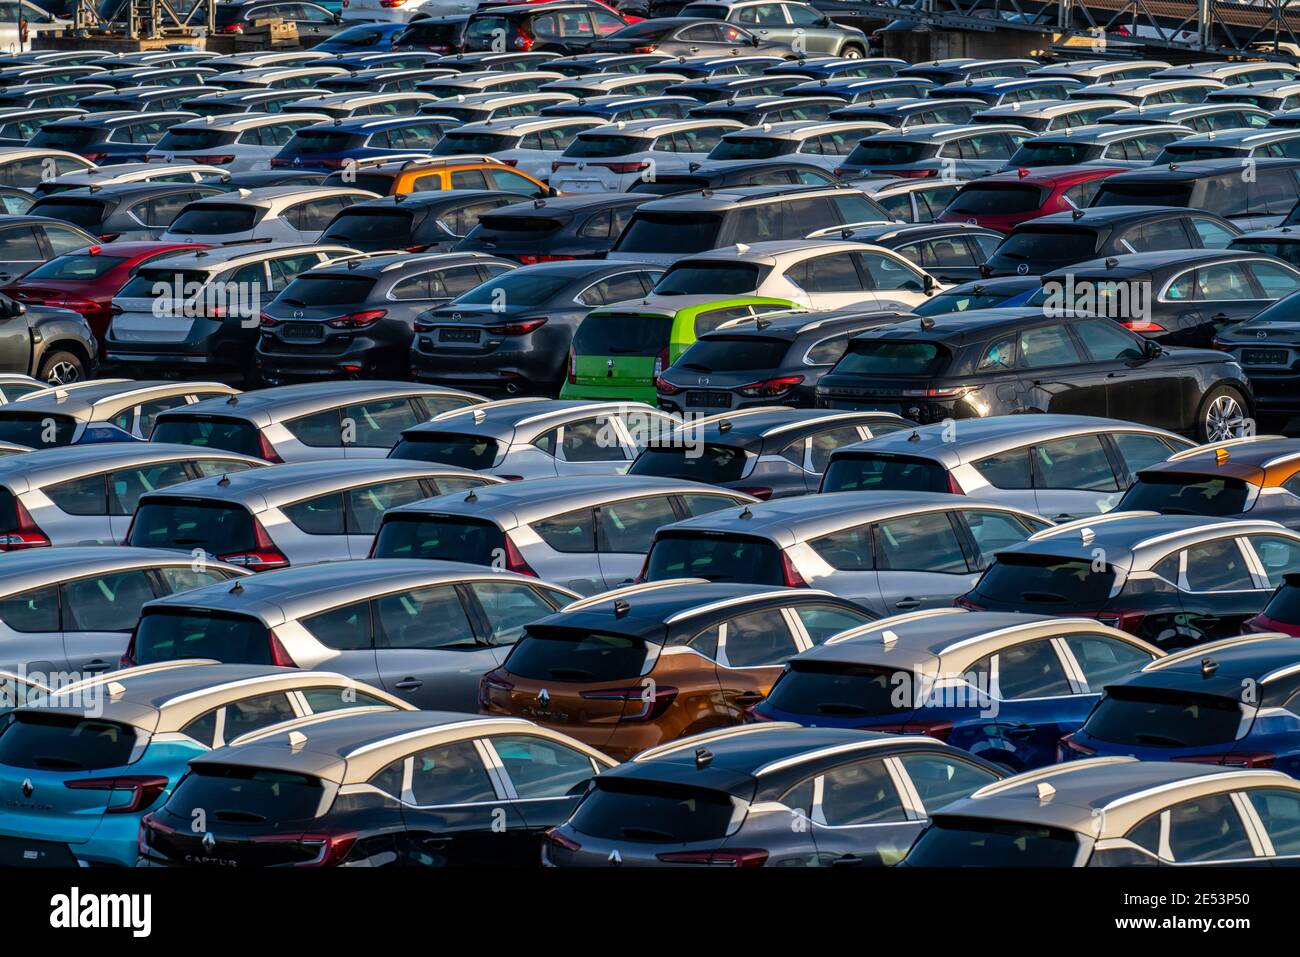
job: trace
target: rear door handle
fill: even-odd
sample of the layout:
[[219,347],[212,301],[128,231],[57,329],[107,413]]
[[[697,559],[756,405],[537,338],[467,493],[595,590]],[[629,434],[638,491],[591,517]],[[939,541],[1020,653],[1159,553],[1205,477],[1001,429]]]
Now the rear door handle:
[[903,610],[909,610],[918,608],[921,603],[920,600],[908,597],[895,602],[894,607]]
[[397,682],[395,687],[400,690],[414,690],[422,687],[424,681],[411,677],[407,677],[401,681]]
[[1107,379],[1117,379],[1126,377],[1124,373],[1116,372],[1112,372],[1107,375]]
[[734,700],[736,704],[742,707],[747,707],[755,704],[762,700],[765,696],[760,693],[754,692],[744,692],[735,696]]
[[1027,737],[1035,731],[1034,727],[1026,724],[1020,724],[1007,729],[1005,733],[1010,737]]
[[110,663],[100,659],[96,659],[84,664],[82,670],[91,673],[106,671],[112,667]]

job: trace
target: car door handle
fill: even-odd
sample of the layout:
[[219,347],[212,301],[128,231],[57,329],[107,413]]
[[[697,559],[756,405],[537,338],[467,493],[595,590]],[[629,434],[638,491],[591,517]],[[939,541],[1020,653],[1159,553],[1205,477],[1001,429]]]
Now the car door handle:
[[1112,372],[1107,375],[1107,379],[1117,379],[1126,377],[1124,373],[1116,372]]
[[1020,738],[1027,737],[1035,731],[1034,727],[1026,724],[1020,724],[1007,729],[1005,733],[1009,737],[1016,737]]
[[99,658],[83,664],[82,670],[91,673],[106,671],[112,667],[110,663]]
[[909,610],[917,608],[921,604],[920,600],[909,597],[896,601],[893,607],[904,610]]
[[1218,313],[1210,317],[1216,321],[1227,321],[1231,318],[1227,314],[1223,313]]
[[755,692],[744,692],[735,696],[734,701],[738,706],[745,707],[749,707],[761,701],[765,697],[763,694]]
[[859,856],[851,854],[845,854],[831,861],[830,865],[834,867],[862,866],[864,862]]
[[394,684],[396,689],[403,690],[414,690],[422,687],[423,681],[412,677],[408,677]]

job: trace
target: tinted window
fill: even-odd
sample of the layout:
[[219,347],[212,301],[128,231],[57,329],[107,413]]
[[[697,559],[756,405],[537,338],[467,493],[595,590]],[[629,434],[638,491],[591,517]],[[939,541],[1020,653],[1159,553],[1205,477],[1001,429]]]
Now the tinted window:
[[62,600],[64,608],[63,625],[65,631],[88,631],[129,632],[134,628],[143,604],[156,596],[145,571],[128,571],[67,582],[62,587]]
[[603,839],[657,844],[719,840],[726,834],[735,808],[726,793],[655,782],[598,777],[596,787],[578,807],[567,824],[580,833]]
[[489,522],[448,516],[444,517],[397,513],[382,523],[375,540],[373,558],[411,558],[440,559],[492,566],[495,557],[504,553],[505,537],[499,527]]
[[661,535],[650,551],[645,578],[649,581],[697,576],[712,581],[730,581],[777,585],[784,584],[781,552],[775,544],[763,539],[753,539],[736,536],[673,534]]
[[527,800],[563,796],[586,784],[594,775],[591,760],[583,753],[550,740],[529,735],[505,735],[492,738],[492,744],[513,785],[520,800]]
[[0,734],[0,763],[12,767],[66,772],[95,770],[126,765],[137,742],[135,730],[128,725],[96,718],[86,718],[36,711],[11,713],[4,719]]
[[1212,695],[1145,687],[1116,686],[1110,688],[1083,726],[1087,733],[1101,740],[1121,745],[1184,748],[1228,743],[1236,739],[1242,715],[1237,702],[1229,698]]
[[929,459],[911,458],[891,455],[854,452],[834,455],[824,473],[821,491],[828,492],[859,490],[869,490],[951,492],[952,488],[947,470],[939,463]]
[[143,614],[134,637],[134,660],[140,665],[185,658],[208,658],[230,663],[271,664],[271,645],[267,628],[257,619],[242,616],[159,611]]
[[411,648],[426,649],[476,646],[473,631],[454,586],[445,585],[418,589],[405,593],[380,597],[374,601],[376,647],[381,648]]
[[1071,831],[1025,823],[950,817],[937,819],[920,836],[907,857],[907,865],[921,867],[1067,867],[1074,864],[1079,850],[1078,840]]
[[1152,660],[1152,655],[1131,644],[1100,635],[1068,635],[1064,640],[1084,674],[1090,690],[1097,691],[1107,684],[1135,671]]
[[[989,600],[1022,606],[1071,606],[1081,608],[1100,608],[1108,601],[1114,572],[1108,565],[1103,571],[1095,571],[1089,560],[1011,553],[1004,553],[990,566],[976,586],[975,593]],[[1024,609],[1037,612],[1037,607]]]
[[520,639],[507,659],[505,667],[512,674],[531,679],[589,682],[638,677],[642,673],[651,646],[637,636],[553,628],[533,628]]

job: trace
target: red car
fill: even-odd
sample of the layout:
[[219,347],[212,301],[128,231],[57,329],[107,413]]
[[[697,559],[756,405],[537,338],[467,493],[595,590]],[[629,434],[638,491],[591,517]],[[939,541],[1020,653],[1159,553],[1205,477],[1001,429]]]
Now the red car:
[[1262,612],[1244,623],[1242,630],[1246,633],[1278,632],[1300,638],[1300,573],[1290,572],[1284,575],[1284,582],[1273,595]]
[[0,289],[14,299],[22,302],[69,309],[83,314],[102,348],[111,316],[110,308],[113,297],[141,264],[160,257],[208,248],[198,244],[150,241],[135,241],[91,246],[54,258]]
[[1087,207],[1103,179],[1123,170],[1096,166],[1061,166],[1010,170],[979,178],[965,184],[937,219],[942,222],[968,223],[1008,233],[1019,223],[1049,214]]

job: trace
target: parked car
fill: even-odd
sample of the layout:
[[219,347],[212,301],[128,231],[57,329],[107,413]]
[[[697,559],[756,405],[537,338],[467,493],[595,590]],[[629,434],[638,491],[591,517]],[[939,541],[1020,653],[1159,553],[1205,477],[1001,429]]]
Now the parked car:
[[113,186],[72,189],[39,198],[31,209],[31,214],[60,220],[76,226],[106,243],[157,240],[186,205],[199,199],[225,192],[220,186],[196,183],[137,182]]
[[511,204],[483,210],[476,218],[477,222],[456,245],[457,251],[474,251],[515,258],[525,265],[574,259],[600,259],[607,253],[624,229],[636,208],[652,197],[643,193],[622,194],[579,194]]
[[921,178],[936,177],[951,179],[967,178],[997,171],[1005,167],[1015,152],[1031,134],[1023,128],[1010,124],[973,123],[968,125],[950,124],[925,125],[895,132],[880,133],[863,140],[834,172],[843,177],[852,178],[867,174]]
[[249,112],[214,118],[210,115],[203,119],[171,124],[166,132],[147,153],[146,158],[151,161],[170,163],[178,160],[219,166],[232,173],[270,169],[270,161],[298,130],[325,121],[325,114],[265,114]]
[[551,187],[560,192],[625,192],[639,180],[655,178],[659,172],[689,171],[689,163],[707,159],[724,133],[741,129],[740,124],[730,121],[699,119],[648,119],[623,122],[612,128],[602,127],[578,133],[552,164]]
[[921,316],[933,316],[951,312],[974,311],[984,309],[1021,306],[1041,290],[1041,279],[1027,275],[978,280],[953,286],[934,296],[927,302],[915,307],[914,314]]
[[193,118],[193,114],[155,110],[141,113],[93,113],[80,117],[56,120],[43,125],[28,142],[30,146],[51,148],[75,153],[101,166],[145,160],[152,146],[173,126]]
[[696,17],[738,24],[756,33],[761,40],[774,40],[797,47],[796,52],[802,55],[841,57],[850,60],[863,60],[867,55],[869,45],[866,34],[858,28],[837,23],[810,4],[794,2],[771,4],[756,0],[693,0],[682,7],[678,15],[682,17]]
[[1055,213],[1069,212],[1087,207],[1104,179],[1120,170],[1115,167],[1091,166],[1074,166],[1062,168],[1021,169],[991,174],[960,185],[954,197],[936,217],[941,222],[964,222],[1008,233],[1021,223]]
[[[1090,165],[1121,169],[1139,169],[1157,162],[1173,162],[1168,153],[1184,138],[1195,139],[1192,129],[1171,124],[1114,124],[1099,123],[1038,135],[1022,142],[1011,156],[1007,169]],[[1200,157],[1188,156],[1188,160]]]
[[1230,221],[1243,230],[1261,229],[1279,225],[1295,203],[1300,159],[1260,159],[1253,161],[1251,178],[1241,176],[1241,159],[1222,159],[1193,162],[1124,172],[1107,178],[1093,197],[1091,206],[1174,206],[1207,211]]
[[238,191],[195,201],[185,206],[159,238],[164,241],[191,242],[224,245],[245,242],[295,243],[316,243],[324,229],[341,210],[357,202],[378,198],[374,193],[354,188],[335,188],[322,185],[310,187],[280,186]]
[[66,253],[93,245],[97,242],[95,237],[76,226],[51,217],[31,215],[0,215],[0,284],[7,284],[20,278],[38,266]]
[[925,223],[908,225],[870,225],[846,230],[841,234],[846,238],[894,251],[916,265],[923,268],[940,283],[951,284],[972,280],[980,276],[982,264],[998,247],[1003,238],[1000,233],[974,224],[958,223]]
[[580,132],[601,127],[600,121],[594,118],[522,116],[463,125],[458,128],[449,128],[430,153],[437,156],[474,155],[479,154],[489,155],[499,162],[517,169],[542,182],[547,181],[558,158]]
[[[338,243],[365,253],[377,253],[403,250],[409,253],[449,253],[471,233],[488,213],[520,202],[524,197],[518,194],[486,189],[452,189],[410,194],[398,193],[384,198],[356,203],[340,211],[321,234],[321,241]],[[357,173],[357,181],[368,182],[371,176],[369,172]],[[475,248],[473,243],[466,251],[489,254],[487,248]]]
[[1296,350],[1300,345],[1296,332],[1296,311],[1300,304],[1300,296],[1293,294],[1281,299],[1247,319],[1222,330],[1215,337],[1214,346],[1227,354],[1240,364],[1248,377],[1255,395],[1257,416],[1264,421],[1275,421],[1289,428],[1294,416],[1300,413],[1294,368]]

